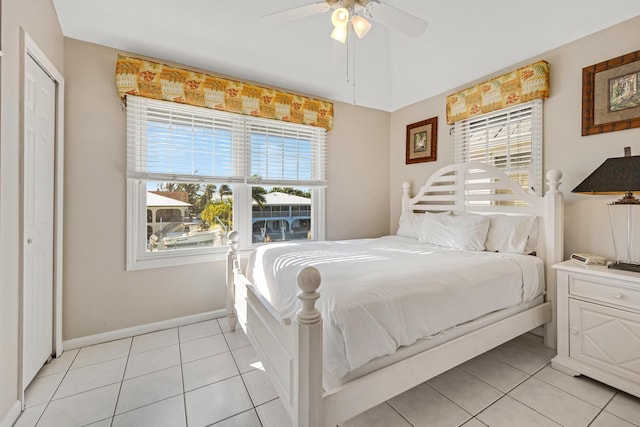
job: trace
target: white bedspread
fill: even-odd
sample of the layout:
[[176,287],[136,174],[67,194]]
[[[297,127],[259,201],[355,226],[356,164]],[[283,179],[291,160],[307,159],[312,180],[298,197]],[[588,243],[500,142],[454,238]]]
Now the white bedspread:
[[324,325],[324,367],[339,378],[377,357],[393,353],[396,349],[494,311],[532,300],[543,291],[543,263],[539,258],[532,256],[483,252],[467,252],[420,244],[415,239],[387,236],[382,238],[328,242],[290,242],[265,245],[253,252],[248,265],[247,276],[283,317],[293,317],[298,308],[296,275],[303,266],[314,265],[321,273],[320,298],[317,305],[322,314]]

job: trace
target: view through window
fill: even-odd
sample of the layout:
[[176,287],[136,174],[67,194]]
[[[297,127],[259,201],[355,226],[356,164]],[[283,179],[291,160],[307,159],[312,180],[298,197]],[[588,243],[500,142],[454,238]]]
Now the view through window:
[[[146,209],[147,215],[147,252],[200,247],[212,247],[226,245],[226,236],[233,228],[233,186],[225,184],[196,184],[169,182],[147,182]],[[311,188],[251,186],[251,227],[252,243],[264,243],[289,240],[312,240],[311,224],[312,216]]]

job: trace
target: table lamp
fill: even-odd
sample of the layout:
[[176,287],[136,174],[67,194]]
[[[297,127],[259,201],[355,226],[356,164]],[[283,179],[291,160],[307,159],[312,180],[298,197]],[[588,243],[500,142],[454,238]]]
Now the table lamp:
[[571,191],[575,193],[602,195],[624,194],[624,196],[608,205],[609,209],[609,215],[616,256],[616,262],[609,264],[609,268],[640,272],[640,228],[636,231],[633,227],[640,227],[640,201],[633,195],[633,191],[640,191],[640,156],[631,156],[630,146],[624,148],[625,157],[609,158],[577,186]]

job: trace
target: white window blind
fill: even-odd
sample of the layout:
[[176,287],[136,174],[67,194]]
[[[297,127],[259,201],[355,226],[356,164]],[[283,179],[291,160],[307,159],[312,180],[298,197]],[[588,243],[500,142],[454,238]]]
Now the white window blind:
[[524,189],[540,194],[542,190],[542,100],[536,100],[531,102],[500,110],[454,123],[454,150],[455,162],[482,162],[494,165],[503,171],[513,179],[519,182]]
[[244,158],[243,139],[236,136],[243,125],[236,115],[173,103],[131,96],[127,96],[128,168],[128,177],[149,180],[191,182],[211,181],[224,182],[242,182],[244,178]]
[[251,183],[259,183],[268,185],[279,184],[290,186],[326,186],[326,156],[324,147],[326,143],[326,131],[322,129],[255,118],[248,118],[247,123],[247,135],[249,139],[250,151],[250,172],[247,177]]
[[320,186],[326,185],[326,130],[322,128],[264,119],[173,103],[132,96],[127,96],[128,168],[128,177],[146,180],[192,182],[208,181],[238,183]]

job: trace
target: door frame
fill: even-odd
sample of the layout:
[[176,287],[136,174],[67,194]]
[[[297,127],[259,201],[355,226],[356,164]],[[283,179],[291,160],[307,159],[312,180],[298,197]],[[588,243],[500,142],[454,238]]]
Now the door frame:
[[54,166],[54,200],[53,243],[53,331],[52,354],[58,358],[63,352],[62,329],[62,297],[63,275],[63,192],[64,162],[64,78],[58,70],[27,32],[21,29],[21,46],[20,123],[19,133],[20,137],[20,216],[19,279],[20,283],[19,296],[20,300],[19,309],[19,376],[18,380],[20,399],[24,408],[24,391],[27,385],[23,383],[24,367],[24,313],[25,309],[24,288],[24,188],[24,178],[25,168],[24,157],[25,135],[24,131],[25,121],[25,89],[26,67],[29,56],[38,64],[53,81],[56,87],[55,95],[56,99]]

